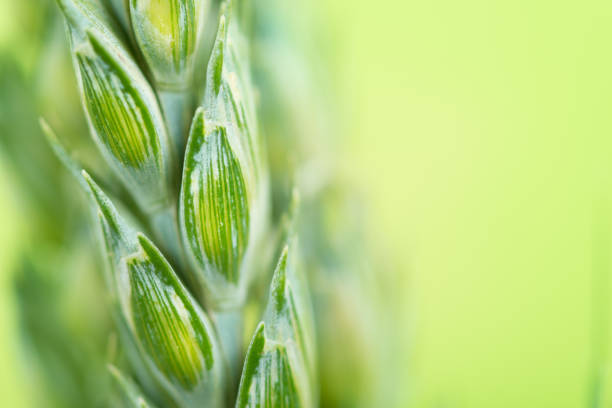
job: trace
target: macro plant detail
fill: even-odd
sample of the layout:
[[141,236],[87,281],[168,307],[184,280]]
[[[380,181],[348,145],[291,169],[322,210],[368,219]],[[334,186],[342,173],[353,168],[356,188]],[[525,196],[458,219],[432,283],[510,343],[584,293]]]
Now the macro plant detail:
[[[359,216],[330,223],[326,214],[350,215],[348,194],[326,161],[333,127],[316,79],[309,71],[310,58],[290,42],[293,16],[280,0],[56,0],[43,5],[52,35],[42,36],[50,59],[37,90],[51,105],[31,103],[33,95],[21,94],[16,107],[32,114],[33,133],[9,131],[0,141],[0,156],[8,158],[36,210],[34,242],[16,271],[16,299],[27,357],[32,357],[39,406],[58,407],[104,406],[113,407],[264,407],[373,406],[372,355],[365,339],[376,332],[367,317],[372,304],[357,288],[362,278],[357,258],[350,256],[361,233],[346,227],[359,225]],[[21,135],[46,136],[25,143]]]
[[313,351],[311,325],[307,311],[310,306],[306,300],[308,294],[304,287],[300,287],[300,281],[295,263],[295,244],[290,250],[288,245],[283,251],[274,275],[270,290],[269,298],[264,317],[257,328],[248,350],[241,380],[237,403],[238,407],[272,406],[277,407],[312,406],[315,395],[312,380],[314,357]]
[[134,191],[134,197],[145,210],[155,211],[160,207],[167,206],[170,200],[168,190],[176,160],[170,145],[165,124],[153,90],[121,40],[113,31],[112,19],[98,2],[73,2],[68,0],[58,2],[65,14],[79,84],[83,95],[83,103],[93,136],[106,160],[126,185]]
[[[82,103],[92,137],[112,174],[99,176],[112,186],[110,195],[87,171],[88,163],[73,158],[44,120],[40,122],[52,149],[74,177],[74,181],[88,197],[100,231],[100,245],[106,261],[104,277],[115,328],[125,359],[108,367],[124,406],[226,407],[316,407],[314,326],[307,280],[298,273],[299,254],[294,230],[296,202],[286,208],[287,214],[275,227],[270,217],[268,172],[257,120],[255,92],[249,60],[249,47],[239,23],[246,13],[243,3],[208,4],[204,1],[135,0],[108,4],[94,0],[57,0],[64,16]],[[196,56],[205,36],[204,24],[218,24],[207,65],[198,67]],[[265,287],[265,279],[271,279],[267,304],[249,293],[256,283]],[[249,301],[262,317],[256,328],[243,317]],[[201,91],[197,90],[195,70],[205,69],[205,83]],[[265,270],[273,265],[276,252],[281,254],[273,275]],[[242,340],[252,328],[255,333],[249,345]],[[188,114],[191,118],[188,129],[182,121]]]
[[219,345],[209,319],[181,283],[169,263],[151,241],[142,234],[134,230],[122,220],[110,201],[85,172],[84,177],[97,204],[100,222],[110,266],[109,289],[115,299],[118,315],[132,340],[130,344],[135,344],[139,355],[158,384],[177,400],[185,400],[184,406],[191,406],[203,400],[217,406],[223,377],[223,364]]
[[153,73],[156,83],[171,87],[172,86],[181,87],[187,85],[193,68],[193,60],[200,38],[201,29],[205,14],[208,9],[208,0],[170,1],[129,0],[129,12],[132,26],[137,43]]
[[612,1],[539,3],[531,1],[426,2],[347,0],[0,0],[0,408],[421,408],[612,407],[610,348],[612,329],[612,123],[610,113]]

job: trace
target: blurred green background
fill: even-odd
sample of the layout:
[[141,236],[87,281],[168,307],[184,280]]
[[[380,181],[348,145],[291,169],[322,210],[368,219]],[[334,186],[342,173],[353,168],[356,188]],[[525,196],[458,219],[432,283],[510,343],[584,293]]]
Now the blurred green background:
[[[330,68],[330,81],[339,116],[339,160],[367,206],[368,242],[394,283],[396,334],[403,344],[394,361],[401,378],[391,391],[399,396],[399,406],[430,407],[596,407],[612,403],[608,378],[609,260],[611,248],[612,136],[612,7],[605,1],[562,2],[544,1],[411,1],[316,0],[316,35],[326,40],[320,52]],[[23,365],[16,337],[17,322],[9,274],[0,274],[0,400],[12,401],[11,407],[33,406],[31,374]],[[26,77],[41,53],[31,44],[38,0],[20,2],[0,0],[0,52],[15,56]],[[15,178],[0,161],[0,271],[10,271],[28,226],[19,203]]]

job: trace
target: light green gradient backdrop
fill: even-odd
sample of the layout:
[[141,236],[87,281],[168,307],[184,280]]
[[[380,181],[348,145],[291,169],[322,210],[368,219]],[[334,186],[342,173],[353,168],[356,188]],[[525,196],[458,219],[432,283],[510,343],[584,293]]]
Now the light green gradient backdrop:
[[611,209],[605,200],[612,190],[612,9],[606,1],[465,1],[400,2],[332,1],[341,46],[334,61],[351,121],[346,138],[346,164],[359,180],[370,201],[372,227],[377,237],[393,250],[394,264],[407,284],[405,313],[413,338],[411,391],[416,407],[585,407],[590,379],[591,333],[591,283],[595,258],[606,257],[612,248],[606,246],[594,255],[594,235],[609,232],[604,220]]
[[[612,155],[612,7],[605,1],[558,2],[548,1],[414,1],[318,0],[320,20],[331,26],[327,55],[331,55],[332,75],[346,122],[341,147],[343,164],[367,199],[372,246],[387,249],[381,254],[402,286],[402,324],[397,324],[397,335],[411,338],[396,362],[405,366],[404,389],[396,391],[417,407],[586,407],[591,378],[594,333],[606,325],[592,326],[592,281],[597,265],[604,265],[611,247],[596,242],[609,232]],[[18,360],[11,331],[15,324],[4,274],[0,280],[0,396],[18,395],[29,386],[23,369],[14,375],[10,364]],[[15,231],[21,228],[6,211],[16,211],[4,175],[0,184],[0,242],[14,242]],[[16,47],[14,31],[2,30],[1,47]],[[10,252],[0,251],[0,269],[7,271]],[[11,0],[0,0],[0,14],[6,18]]]

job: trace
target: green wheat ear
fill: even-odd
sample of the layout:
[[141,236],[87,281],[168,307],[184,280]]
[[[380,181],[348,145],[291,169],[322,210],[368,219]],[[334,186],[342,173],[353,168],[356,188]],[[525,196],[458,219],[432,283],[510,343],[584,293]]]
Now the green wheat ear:
[[314,363],[314,351],[310,342],[312,333],[310,331],[311,310],[300,301],[301,296],[307,295],[307,289],[300,284],[295,269],[295,247],[291,251],[287,245],[282,253],[275,271],[270,289],[270,293],[264,319],[257,328],[250,345],[244,365],[237,401],[236,408],[255,407],[314,407],[313,393],[314,388],[312,367]]
[[125,0],[129,5],[129,12],[133,34],[136,42],[152,75],[160,102],[166,117],[169,132],[180,157],[182,157],[186,141],[186,132],[194,103],[195,97],[193,90],[196,59],[201,47],[203,33],[210,20],[210,0]]
[[126,223],[109,199],[84,171],[83,176],[89,186],[90,192],[97,209],[110,267],[109,291],[113,294],[117,304],[120,318],[124,321],[155,382],[173,398],[188,407],[204,404],[219,406],[221,400],[225,367],[214,328],[205,313],[184,287],[166,259],[150,240]]
[[88,6],[92,2],[73,0],[60,0],[66,18],[73,57],[84,108],[94,139],[97,143],[103,156],[119,177],[133,193],[134,198],[146,212],[155,213],[171,204],[171,185],[175,172],[176,162],[174,148],[169,142],[166,126],[154,92],[120,37],[104,10]]
[[290,361],[286,346],[266,339],[264,322],[260,322],[248,350],[238,396],[235,408],[258,407],[265,408],[288,407],[308,407],[300,394],[293,367]]
[[202,275],[200,279],[219,303],[226,301],[240,303],[244,294],[238,292],[245,289],[239,285],[244,281],[242,267],[242,263],[249,241],[251,195],[248,190],[243,169],[239,160],[230,144],[226,127],[212,124],[210,129],[206,129],[204,113],[200,108],[194,119],[185,158],[181,199],[181,225],[187,248]]
[[181,88],[187,86],[194,67],[194,58],[199,44],[203,26],[209,6],[209,0],[169,0],[165,1],[135,0],[129,0],[131,22],[136,40],[158,85]]
[[[91,135],[117,181],[134,197],[134,205],[107,195],[103,188],[69,156],[45,121],[40,123],[51,147],[89,197],[100,235],[100,247],[106,261],[106,287],[124,358],[108,368],[125,407],[221,408],[226,407],[317,407],[316,351],[310,298],[291,224],[270,226],[268,168],[256,112],[256,92],[251,77],[249,39],[244,32],[238,14],[244,2],[221,4],[218,18],[212,18],[207,0],[57,0],[64,15],[80,94]],[[197,56],[203,44],[210,44],[208,63],[198,67]],[[279,240],[287,242],[268,285],[270,276]],[[247,351],[244,340],[257,321],[262,320]],[[198,70],[206,73],[206,83],[196,90],[194,78]],[[247,322],[251,304],[257,316]],[[261,289],[269,285],[267,302]],[[298,211],[293,203],[290,218]],[[211,22],[210,38],[204,37]]]
[[188,256],[193,266],[195,278],[206,291],[214,309],[230,309],[239,307],[243,304],[247,288],[254,276],[254,253],[260,244],[267,222],[266,183],[263,179],[264,170],[261,161],[256,125],[249,121],[247,113],[254,104],[238,84],[237,60],[238,56],[232,45],[231,27],[236,24],[230,20],[227,6],[220,19],[215,42],[207,69],[208,80],[202,105],[197,110],[192,122],[184,161],[179,213],[181,231]]

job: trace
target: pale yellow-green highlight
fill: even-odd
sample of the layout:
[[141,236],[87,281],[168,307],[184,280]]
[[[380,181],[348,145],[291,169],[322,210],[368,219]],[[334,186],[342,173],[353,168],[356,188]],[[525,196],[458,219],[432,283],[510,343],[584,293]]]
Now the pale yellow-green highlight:
[[390,0],[377,1],[331,1],[338,49],[334,61],[347,116],[352,119],[346,134],[346,165],[367,193],[374,242],[381,240],[390,248],[393,261],[405,285],[404,328],[397,335],[411,334],[403,362],[406,366],[405,388],[398,391],[416,407],[586,407],[590,377],[591,327],[591,281],[594,257],[609,256],[612,247],[593,255],[595,229],[611,230],[601,225],[612,210],[606,202],[612,191],[612,6],[604,1],[561,2],[555,1],[451,1],[417,2]]

